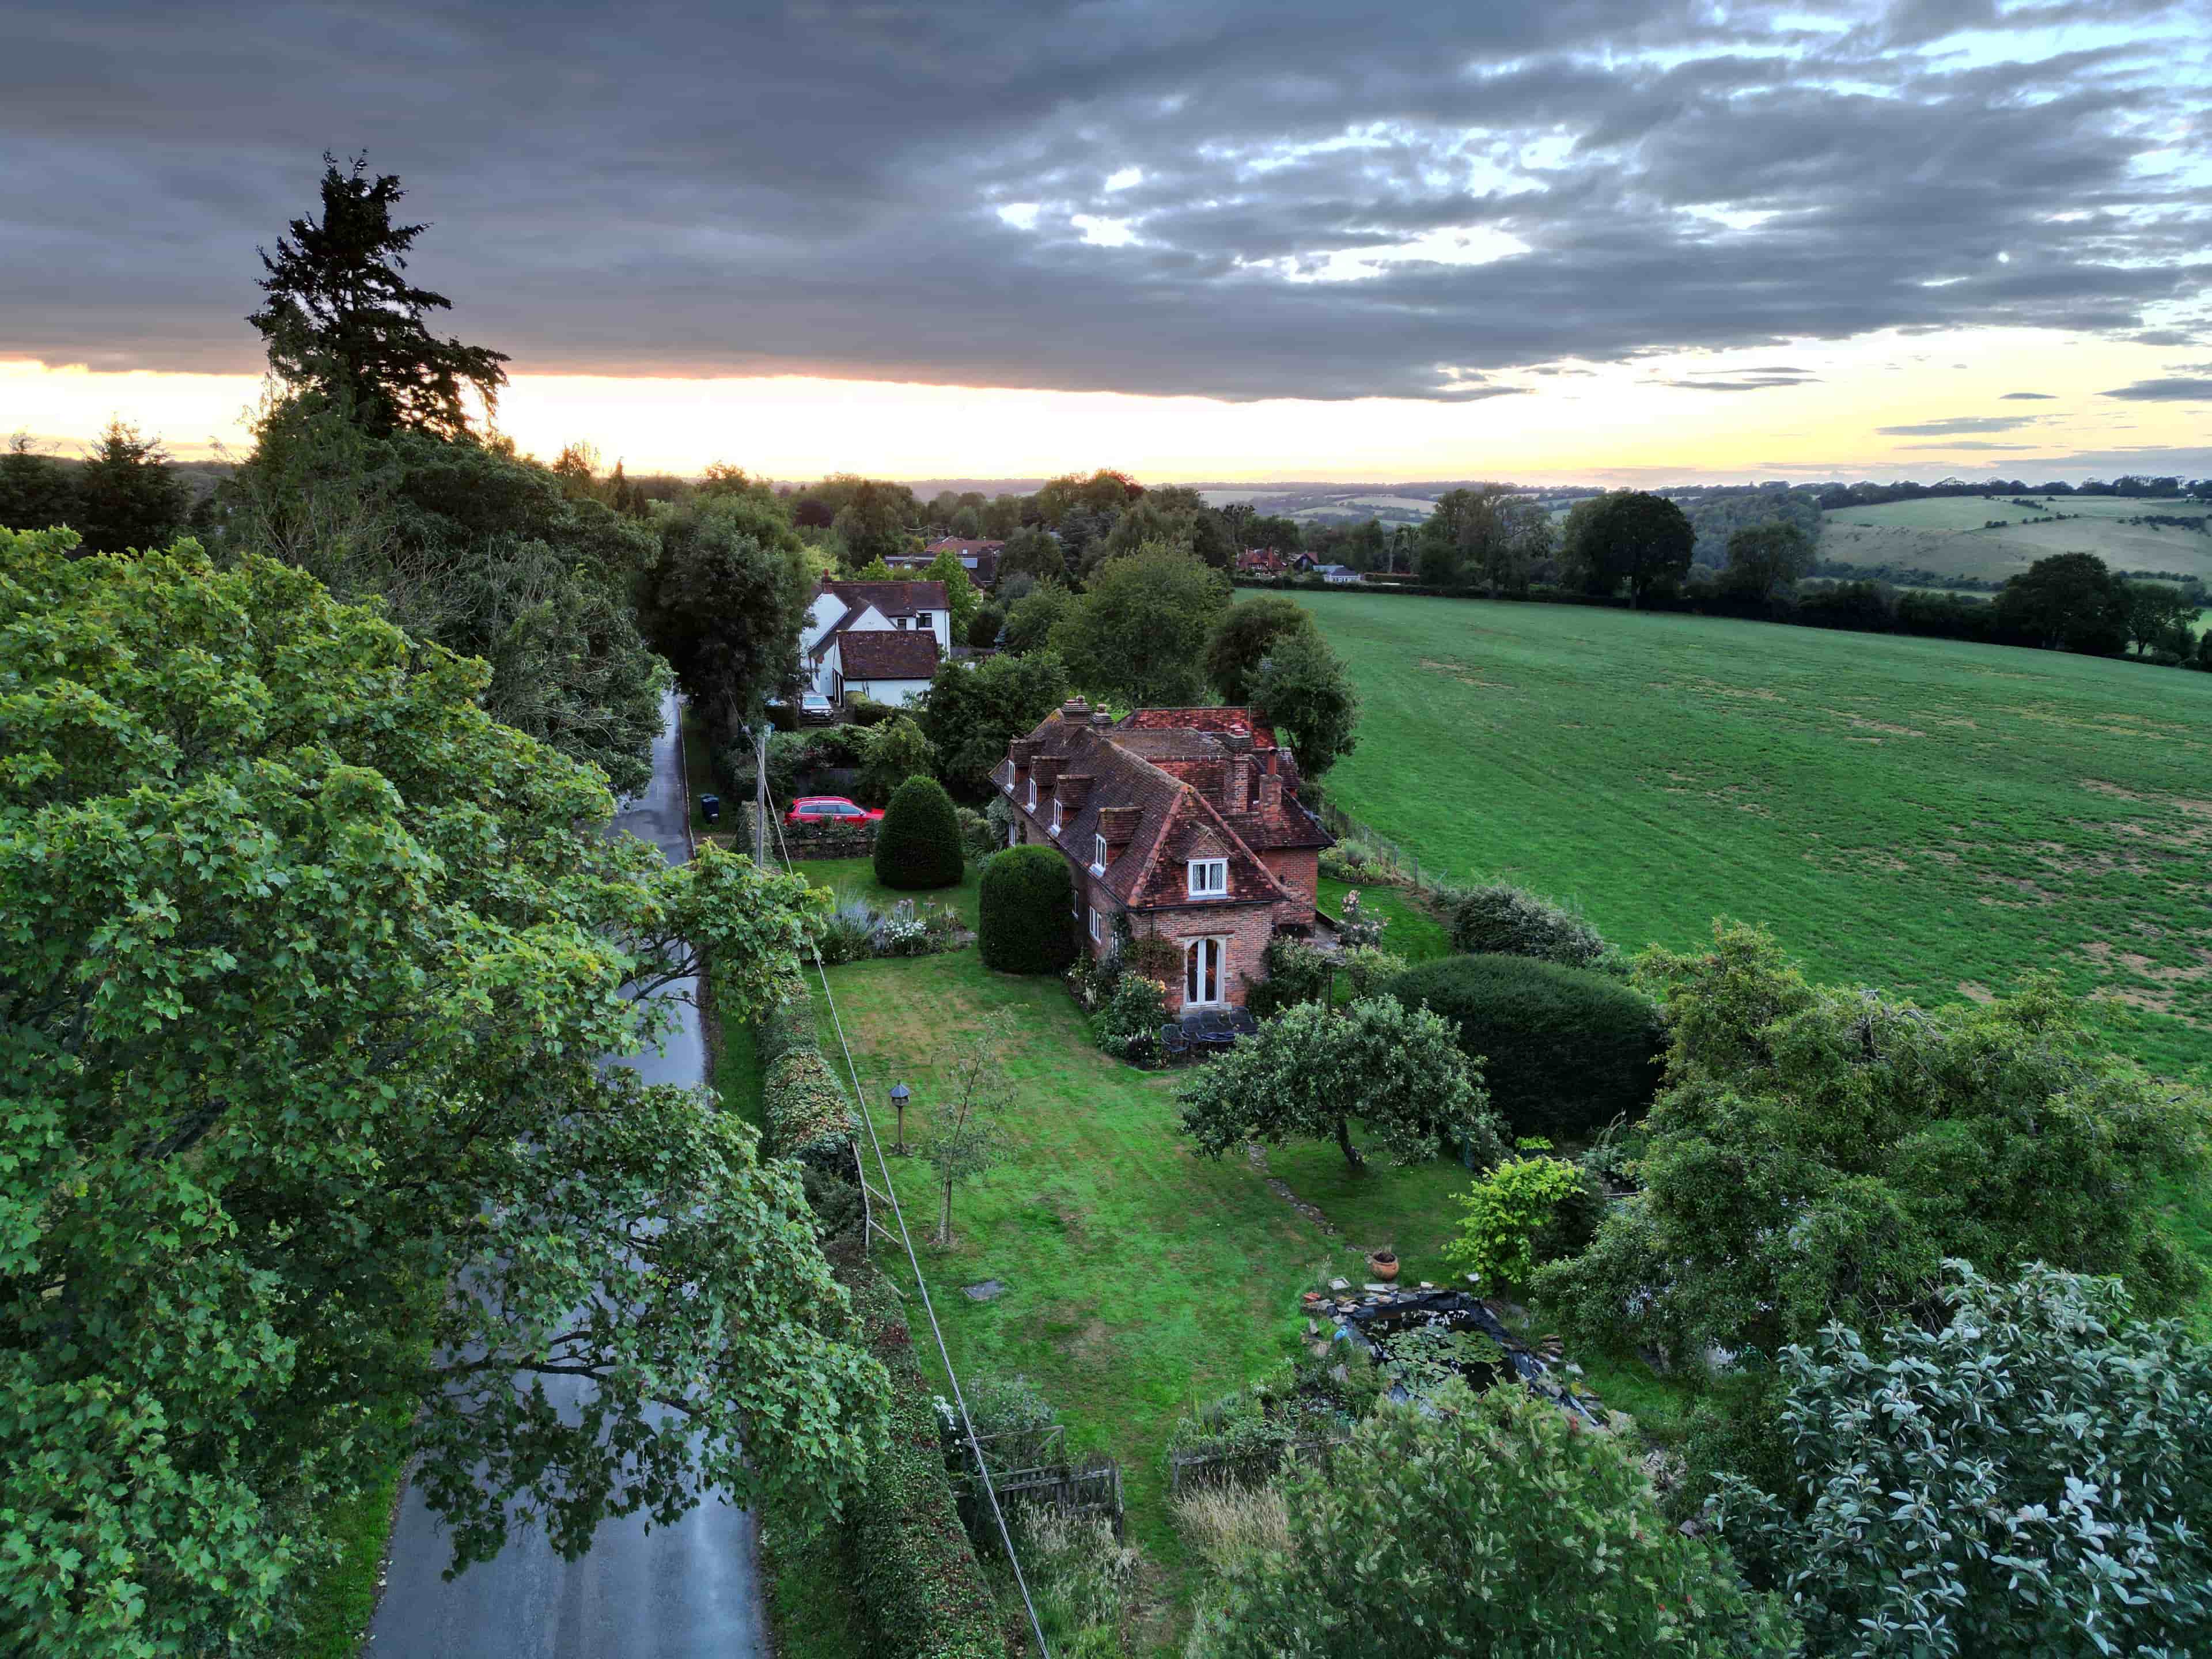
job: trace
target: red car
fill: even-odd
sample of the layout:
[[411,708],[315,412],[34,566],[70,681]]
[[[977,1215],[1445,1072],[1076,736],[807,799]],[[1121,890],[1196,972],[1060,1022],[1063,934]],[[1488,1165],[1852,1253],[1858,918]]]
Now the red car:
[[796,824],[878,822],[884,817],[883,811],[864,808],[847,799],[840,797],[811,796],[796,799],[787,811],[785,823]]

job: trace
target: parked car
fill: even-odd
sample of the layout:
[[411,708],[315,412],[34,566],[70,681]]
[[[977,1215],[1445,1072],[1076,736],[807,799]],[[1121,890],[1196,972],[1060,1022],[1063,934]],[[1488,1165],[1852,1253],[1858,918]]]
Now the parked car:
[[813,824],[869,822],[879,822],[884,817],[883,811],[863,808],[845,797],[809,796],[796,799],[787,811],[785,822],[793,824]]
[[803,723],[817,724],[830,724],[835,719],[834,706],[827,696],[818,693],[811,692],[802,695],[799,717]]

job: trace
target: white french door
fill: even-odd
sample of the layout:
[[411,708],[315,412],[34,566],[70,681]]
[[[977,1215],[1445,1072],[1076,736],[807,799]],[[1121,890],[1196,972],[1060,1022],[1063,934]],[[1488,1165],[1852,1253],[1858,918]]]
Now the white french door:
[[1183,1001],[1186,1006],[1216,1006],[1224,1001],[1224,940],[1216,938],[1204,938],[1191,942],[1186,951],[1186,984]]

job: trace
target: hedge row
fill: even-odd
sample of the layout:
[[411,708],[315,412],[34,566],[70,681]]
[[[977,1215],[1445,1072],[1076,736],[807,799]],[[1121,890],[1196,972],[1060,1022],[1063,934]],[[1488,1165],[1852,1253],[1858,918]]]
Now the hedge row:
[[768,1149],[774,1156],[796,1159],[827,1170],[842,1172],[850,1167],[856,1123],[849,1096],[821,1051],[815,1034],[811,1001],[802,990],[787,999],[757,1029],[756,1045],[763,1075],[763,1110]]
[[879,1273],[864,1266],[842,1277],[870,1347],[890,1373],[890,1449],[872,1469],[851,1513],[859,1593],[876,1644],[870,1651],[890,1659],[1006,1659],[1008,1651],[994,1602],[960,1517],[945,1465],[932,1390],[913,1357],[912,1340],[896,1291]]
[[1077,949],[1071,913],[1073,892],[1066,860],[1055,848],[1039,845],[1024,845],[1000,851],[984,863],[979,880],[979,949],[984,966],[994,971],[1015,974],[1060,973],[1073,961]]
[[1462,1052],[1481,1059],[1491,1103],[1516,1134],[1577,1139],[1590,1136],[1617,1116],[1638,1119],[1648,1110],[1661,1077],[1665,1032],[1657,1006],[1620,980],[1590,970],[1517,955],[1455,956],[1420,964],[1380,988],[1409,1006],[1424,1003],[1454,1025]]

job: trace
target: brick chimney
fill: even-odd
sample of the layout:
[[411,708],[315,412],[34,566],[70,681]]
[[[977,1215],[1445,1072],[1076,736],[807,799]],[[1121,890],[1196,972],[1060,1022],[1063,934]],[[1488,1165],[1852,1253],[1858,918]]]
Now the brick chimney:
[[1030,763],[1036,746],[1034,738],[1022,738],[1011,740],[1008,750],[1013,791],[1017,797],[1025,799],[1025,786],[1028,781]]
[[1116,722],[1109,710],[1102,708],[1094,710],[1091,717],[1092,727],[1096,730],[1103,731],[1112,728]]
[[1060,805],[1066,817],[1072,819],[1082,808],[1089,797],[1094,781],[1091,775],[1066,775],[1060,777],[1055,786],[1054,797]]
[[1037,788],[1041,806],[1043,800],[1053,790],[1057,775],[1065,761],[1065,757],[1054,755],[1041,755],[1034,757],[1030,769],[1030,775]]
[[1127,846],[1133,839],[1142,816],[1142,808],[1132,805],[1102,807],[1097,816],[1097,833],[1104,838],[1110,849],[1118,849]]
[[1263,769],[1260,778],[1257,805],[1260,810],[1273,810],[1279,808],[1282,803],[1282,778],[1279,768],[1279,749],[1269,749],[1265,754]]
[[1070,698],[1064,704],[1061,711],[1063,722],[1072,725],[1089,725],[1091,712],[1088,702],[1081,698]]
[[1229,754],[1225,775],[1224,810],[1231,813],[1243,813],[1250,809],[1254,741],[1250,735],[1244,732],[1231,732],[1224,735],[1224,740]]

